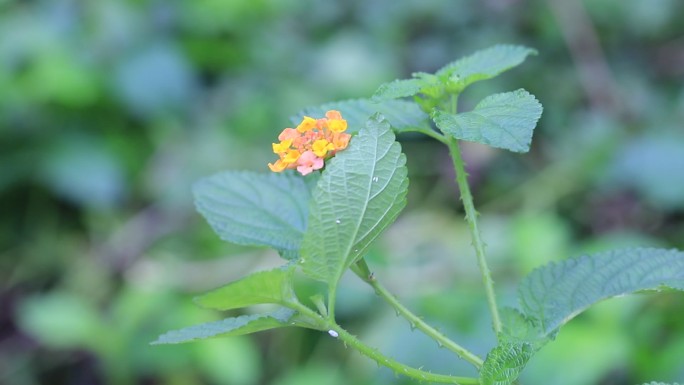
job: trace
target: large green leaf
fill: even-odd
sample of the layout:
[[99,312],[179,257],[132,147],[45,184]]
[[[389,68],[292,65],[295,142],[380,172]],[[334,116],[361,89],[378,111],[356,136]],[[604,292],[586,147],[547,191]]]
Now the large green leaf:
[[459,139],[476,142],[516,152],[528,152],[534,129],[542,113],[542,107],[535,97],[524,90],[520,89],[516,91],[491,95],[480,102],[473,111],[459,114],[451,114],[437,109],[433,114],[433,119],[438,127],[446,134]]
[[168,332],[162,335],[155,341],[151,344],[174,344],[188,342],[220,336],[234,336],[252,333],[265,330],[289,326],[291,318],[295,315],[295,311],[288,309],[282,308],[270,313],[239,316],[218,321],[200,324],[181,329]]
[[339,279],[345,270],[364,253],[369,245],[380,233],[386,227],[395,220],[405,205],[408,182],[405,164],[406,160],[388,122],[381,115],[377,114],[368,120],[367,125],[352,140],[348,149],[340,153],[329,163],[313,193],[310,209],[309,226],[304,236],[301,250],[303,271],[312,278],[327,282],[331,288],[336,286]]
[[457,87],[457,90],[461,90],[474,82],[489,79],[522,63],[528,55],[537,54],[536,50],[522,46],[508,45],[497,45],[490,48],[479,51],[469,56],[460,59],[445,66],[435,74],[440,77],[447,77],[452,82],[452,86]]
[[424,80],[416,78],[410,79],[398,79],[381,85],[372,96],[373,101],[382,101],[412,96],[418,93],[425,84]]
[[482,369],[482,384],[509,385],[515,380],[533,354],[553,338],[561,326],[593,304],[608,298],[644,290],[654,290],[666,287],[684,291],[684,252],[649,248],[639,248],[614,251],[581,257],[545,266],[532,272],[519,286],[519,299],[524,312],[508,308],[502,309],[503,332],[499,335],[500,343],[488,356]]
[[292,286],[292,277],[294,269],[294,265],[289,265],[281,268],[254,273],[220,288],[209,292],[196,298],[195,302],[204,307],[222,310],[227,310],[245,307],[257,304],[279,304],[285,306],[298,302]]
[[228,171],[202,179],[195,184],[193,190],[197,209],[207,220],[216,233],[224,240],[243,245],[267,246],[277,249],[286,259],[294,259],[298,257],[298,250],[307,225],[310,191],[317,178],[316,174],[305,178],[291,172],[277,173],[261,173]]
[[684,291],[684,252],[652,248],[637,248],[612,251],[588,256],[584,256],[545,266],[532,272],[519,286],[519,299],[523,310],[528,317],[535,319],[544,334],[549,335],[578,314],[597,302],[612,297],[644,290],[654,290],[666,287]]
[[347,120],[348,124],[348,128],[347,132],[354,133],[364,127],[368,119],[375,113],[381,113],[390,123],[393,129],[398,132],[420,129],[430,129],[429,118],[427,114],[421,110],[419,106],[413,102],[398,100],[390,100],[379,103],[366,99],[356,99],[325,104],[320,106],[307,108],[290,118],[294,126],[300,123],[303,116],[310,116],[316,118],[323,117],[328,110],[337,110],[341,112],[343,118]]
[[508,385],[513,383],[518,377],[520,373],[534,353],[532,346],[526,343],[516,343],[504,342],[489,352],[480,371],[480,381],[482,385]]

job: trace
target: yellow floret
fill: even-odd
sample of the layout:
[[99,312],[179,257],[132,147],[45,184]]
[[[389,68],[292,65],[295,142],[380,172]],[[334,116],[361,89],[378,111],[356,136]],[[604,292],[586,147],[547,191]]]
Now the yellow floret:
[[305,115],[301,122],[296,128],[298,132],[303,133],[311,130],[316,127],[316,119],[306,116]]

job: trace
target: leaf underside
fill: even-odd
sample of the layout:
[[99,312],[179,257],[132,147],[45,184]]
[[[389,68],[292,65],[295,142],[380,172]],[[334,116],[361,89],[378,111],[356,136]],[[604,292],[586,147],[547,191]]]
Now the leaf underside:
[[309,226],[302,242],[302,266],[304,273],[311,277],[328,283],[330,287],[335,287],[343,272],[364,253],[371,242],[380,234],[382,230],[395,220],[405,205],[408,182],[405,164],[406,160],[388,122],[381,115],[377,114],[368,120],[366,128],[362,129],[352,140],[347,150],[338,154],[326,168],[313,194],[310,209]]
[[282,308],[270,313],[249,315],[230,318],[218,321],[200,324],[181,329],[168,332],[162,335],[155,341],[151,344],[173,344],[189,342],[215,337],[237,336],[265,330],[289,326],[288,322],[295,314],[294,310]]
[[294,266],[290,265],[281,268],[254,273],[222,287],[209,292],[195,298],[195,302],[203,307],[221,310],[227,310],[240,308],[258,304],[279,304],[284,306],[297,301],[292,286],[292,275],[294,270]]
[[307,225],[310,191],[318,177],[314,175],[304,178],[291,172],[277,173],[234,172],[228,171],[202,179],[193,186],[196,208],[206,219],[217,234],[224,240],[242,245],[265,246],[276,248],[286,260],[298,258],[298,251]]
[[616,296],[628,294],[643,290],[656,290],[663,287],[667,287],[678,290],[684,290],[684,252],[652,248],[638,248],[612,251],[589,256],[585,256],[551,264],[536,270],[523,280],[519,288],[519,300],[525,314],[537,321],[543,333],[551,334],[575,316],[597,302]]
[[429,118],[427,114],[421,110],[419,106],[413,102],[398,100],[390,100],[378,103],[367,99],[355,99],[345,101],[329,103],[316,107],[307,108],[290,118],[294,126],[299,124],[304,116],[310,116],[316,118],[323,117],[328,110],[336,110],[340,111],[343,118],[347,120],[348,126],[347,132],[352,133],[358,132],[363,127],[365,127],[367,121],[374,113],[380,113],[388,120],[395,132],[409,131],[416,128],[423,129],[430,129]]
[[534,128],[542,113],[542,107],[535,97],[524,90],[520,89],[515,91],[491,95],[480,102],[472,111],[458,114],[453,114],[437,110],[433,114],[433,119],[435,123],[444,133],[457,139],[475,142],[516,152],[525,152],[529,151]]

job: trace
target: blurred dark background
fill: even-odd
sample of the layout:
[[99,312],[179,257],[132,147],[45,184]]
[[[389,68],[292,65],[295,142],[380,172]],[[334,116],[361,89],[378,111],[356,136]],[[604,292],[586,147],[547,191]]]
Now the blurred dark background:
[[[677,0],[568,1],[562,0],[454,0],[363,1],[227,0],[169,1],[120,0],[0,1],[0,385],[160,384],[301,385],[312,384],[409,384],[322,333],[291,329],[176,346],[148,346],[160,332],[222,317],[192,305],[192,295],[280,262],[274,252],[221,243],[193,208],[190,187],[195,179],[225,169],[267,170],[272,140],[289,122],[288,117],[304,107],[335,100],[370,96],[380,83],[418,71],[432,71],[461,56],[498,43],[524,44],[538,49],[540,54],[499,78],[474,85],[461,98],[460,109],[469,110],[485,95],[525,87],[546,107],[529,154],[519,155],[468,144],[464,149],[502,305],[514,305],[516,282],[536,266],[583,253],[634,245],[684,248],[684,2]],[[495,344],[481,285],[446,151],[426,137],[401,137],[409,161],[411,184],[408,208],[367,257],[378,275],[409,307],[482,356]],[[614,299],[595,307],[564,328],[556,342],[543,349],[522,375],[524,384],[585,385],[684,380],[684,295],[675,293]],[[340,295],[340,323],[373,345],[403,362],[435,371],[463,375],[474,375],[471,368],[411,329],[354,277],[345,277]]]

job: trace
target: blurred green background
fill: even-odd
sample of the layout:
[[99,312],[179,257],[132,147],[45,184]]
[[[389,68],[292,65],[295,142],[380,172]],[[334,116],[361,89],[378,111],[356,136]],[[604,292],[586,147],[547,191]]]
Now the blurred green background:
[[[684,2],[677,0],[596,0],[581,2],[561,0],[407,0],[346,1],[246,0],[149,1],[137,0],[0,0],[0,384],[111,384],[228,385],[409,384],[322,333],[292,329],[176,346],[148,346],[163,331],[222,317],[192,305],[192,295],[280,262],[274,252],[230,245],[220,241],[194,210],[189,187],[195,179],[225,169],[267,170],[271,142],[298,109],[334,100],[370,96],[380,83],[418,71],[432,71],[461,56],[498,43],[524,44],[538,49],[540,54],[502,77],[470,87],[459,104],[466,111],[489,93],[525,88],[537,96],[545,108],[530,154],[518,155],[468,144],[463,146],[502,305],[514,305],[516,282],[536,266],[582,253],[632,245],[684,248]],[[417,313],[478,354],[484,355],[494,344],[483,292],[445,148],[421,136],[401,137],[409,162],[411,185],[408,208],[367,257],[379,278]],[[521,378],[523,384],[582,385],[684,380],[684,294],[665,294],[609,300],[579,317],[533,359]],[[340,288],[339,322],[373,346],[406,363],[445,373],[473,375],[473,369],[410,328],[358,280],[348,275]]]

